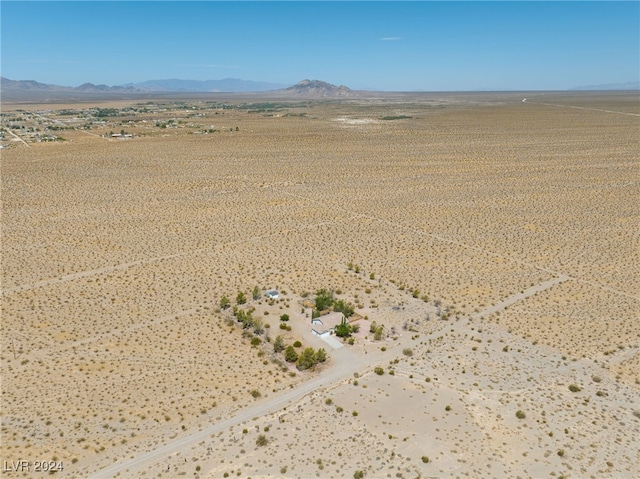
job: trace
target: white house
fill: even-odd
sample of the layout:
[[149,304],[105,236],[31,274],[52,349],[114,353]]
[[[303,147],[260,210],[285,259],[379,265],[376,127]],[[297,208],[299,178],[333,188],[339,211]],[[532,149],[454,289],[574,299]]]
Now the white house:
[[317,318],[312,319],[312,333],[318,336],[321,337],[329,336],[334,329],[345,319],[343,313],[339,312],[333,312]]

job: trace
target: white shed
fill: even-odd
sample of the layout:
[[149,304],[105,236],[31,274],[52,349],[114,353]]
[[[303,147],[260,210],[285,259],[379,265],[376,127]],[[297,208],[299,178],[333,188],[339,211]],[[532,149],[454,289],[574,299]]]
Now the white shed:
[[265,296],[270,299],[278,299],[279,297],[279,293],[278,291],[274,289],[270,289],[265,292]]

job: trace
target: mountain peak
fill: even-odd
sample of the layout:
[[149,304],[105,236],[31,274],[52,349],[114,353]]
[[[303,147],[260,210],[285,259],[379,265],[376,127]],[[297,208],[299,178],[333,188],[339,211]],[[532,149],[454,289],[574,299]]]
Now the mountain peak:
[[343,85],[339,86],[319,80],[315,80],[304,79],[296,84],[283,90],[286,92],[301,96],[320,97],[344,97],[353,96],[356,92]]

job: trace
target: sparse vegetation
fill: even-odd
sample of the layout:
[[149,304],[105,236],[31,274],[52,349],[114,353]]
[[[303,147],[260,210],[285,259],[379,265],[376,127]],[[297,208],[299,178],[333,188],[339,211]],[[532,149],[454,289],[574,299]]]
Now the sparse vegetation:
[[[629,181],[633,170],[635,119],[614,111],[638,112],[623,93],[593,95],[551,93],[540,104],[494,93],[482,95],[482,106],[471,93],[435,108],[440,93],[411,104],[410,95],[391,105],[377,101],[277,102],[278,114],[238,106],[243,100],[203,97],[178,103],[175,98],[104,104],[114,111],[96,116],[91,105],[9,105],[1,121],[31,147],[3,135],[2,165],[3,229],[2,325],[5,338],[2,361],[3,399],[3,443],[12,458],[31,458],[65,442],[70,448],[55,452],[91,477],[91,464],[117,463],[136,448],[190,434],[199,426],[280,396],[325,373],[320,350],[303,354],[306,346],[322,346],[311,334],[310,314],[317,316],[313,292],[325,285],[331,311],[339,300],[366,316],[354,347],[330,353],[339,371],[349,354],[374,374],[330,386],[331,404],[319,391],[274,416],[254,418],[182,452],[163,477],[190,476],[198,465],[217,463],[215,474],[242,477],[263,474],[297,476],[341,477],[361,468],[368,476],[450,474],[439,452],[455,450],[459,477],[476,476],[482,471],[514,476],[537,466],[549,474],[592,477],[626,475],[635,465],[627,452],[638,421],[636,299],[628,295],[639,288],[630,252],[637,215],[630,205],[639,185]],[[510,454],[509,438],[483,424],[514,427],[528,455]],[[330,429],[339,432],[322,465],[315,463],[321,452],[310,445]],[[428,436],[434,444],[430,463],[421,463],[413,447]],[[316,372],[299,372],[284,351],[299,339],[298,364]],[[250,450],[260,431],[270,438],[259,459]],[[400,112],[416,120],[378,122]],[[134,134],[127,142],[108,136],[110,131]],[[48,134],[61,134],[69,141],[45,143]],[[253,295],[278,288],[280,299]],[[47,378],[46,388],[19,386]],[[515,296],[536,287],[541,288],[521,301]],[[358,423],[368,431],[350,431],[349,423]],[[337,117],[374,123],[335,122]],[[581,391],[565,395],[572,381]],[[474,424],[476,409],[487,421]],[[288,116],[297,107],[305,118]]]

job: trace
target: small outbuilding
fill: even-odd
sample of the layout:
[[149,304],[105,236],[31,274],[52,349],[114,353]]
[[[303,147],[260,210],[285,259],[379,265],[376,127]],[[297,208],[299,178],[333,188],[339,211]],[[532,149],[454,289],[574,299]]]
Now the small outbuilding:
[[274,299],[274,300],[279,298],[279,293],[278,291],[274,289],[270,289],[265,292],[265,296],[270,299]]

